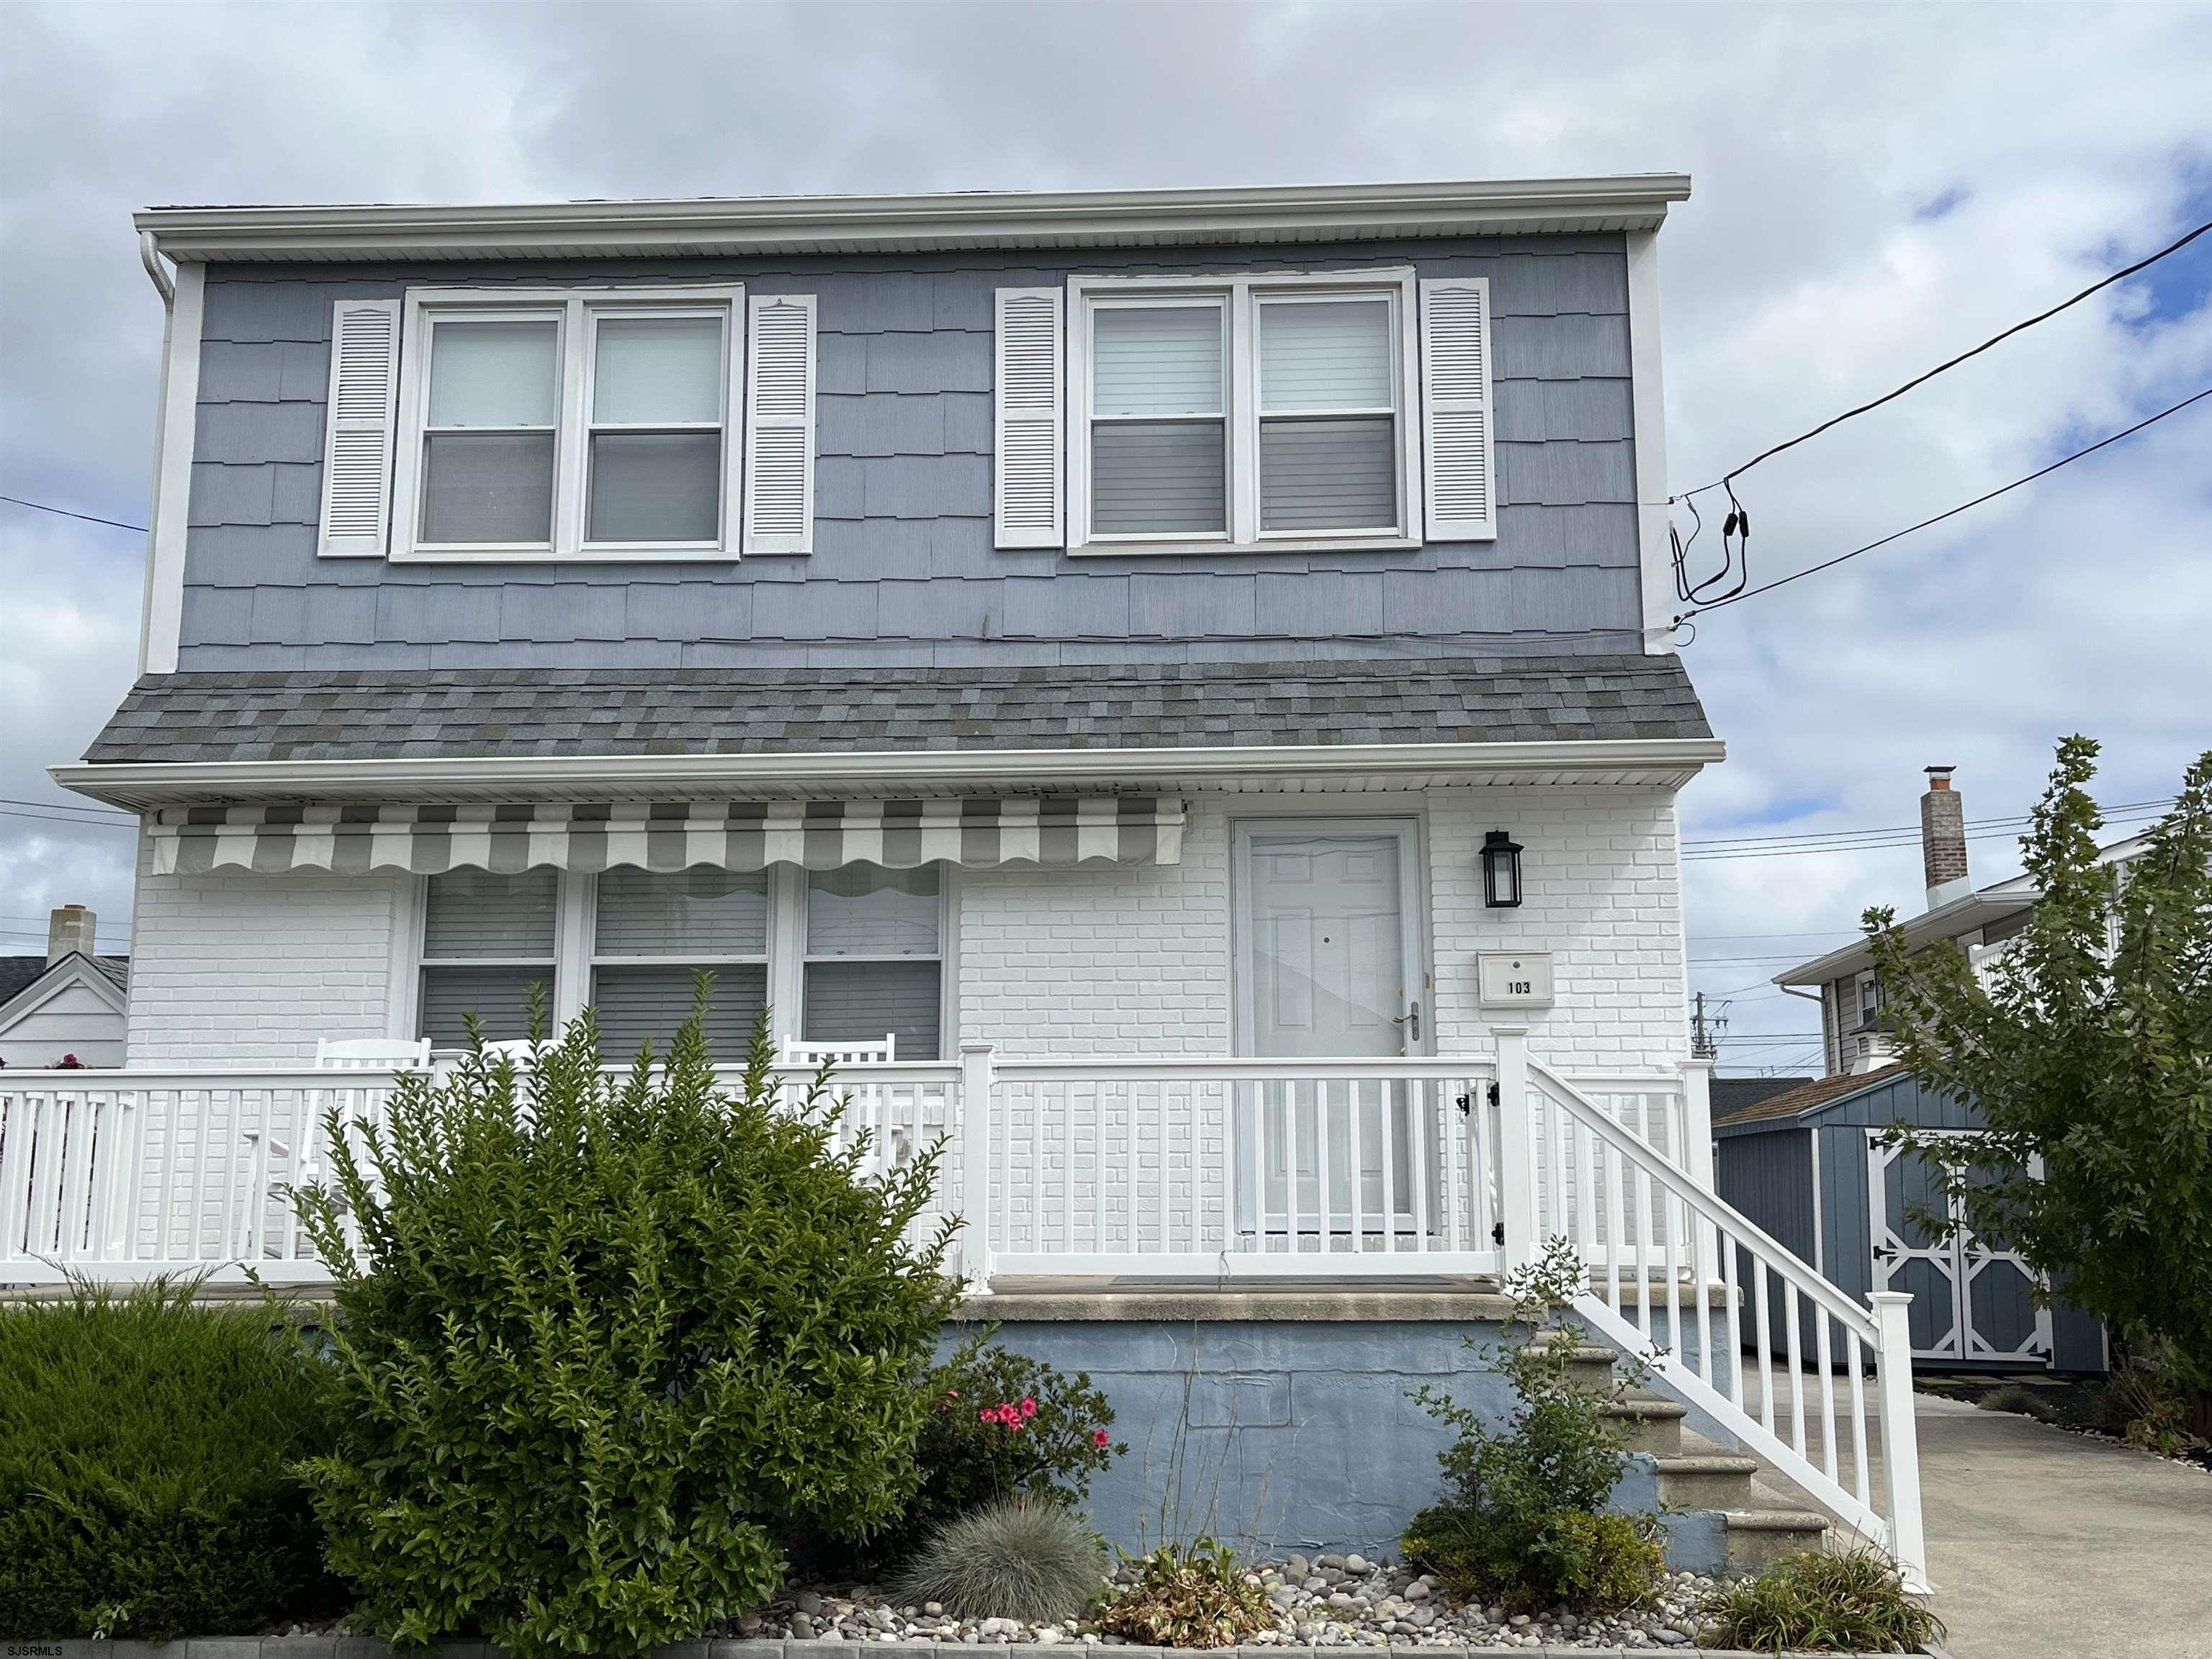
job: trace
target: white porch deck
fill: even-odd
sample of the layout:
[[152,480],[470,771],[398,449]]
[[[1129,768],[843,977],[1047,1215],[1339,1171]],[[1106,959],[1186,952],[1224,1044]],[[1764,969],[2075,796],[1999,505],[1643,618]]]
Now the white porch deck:
[[[857,1065],[839,1074],[846,1136],[871,1133],[870,1164],[883,1169],[941,1139],[945,1156],[927,1231],[947,1212],[961,1216],[957,1270],[980,1290],[994,1278],[1198,1282],[1498,1278],[1565,1237],[1592,1275],[1577,1310],[1600,1334],[1650,1362],[1660,1382],[1773,1462],[1845,1523],[1923,1576],[1904,1297],[1863,1308],[1713,1195],[1704,1071],[1598,1075],[1555,1074],[1531,1059],[1520,1033],[1501,1031],[1497,1054],[1428,1059],[1010,1058],[968,1044],[957,1061]],[[52,1285],[70,1275],[116,1283],[174,1273],[307,1287],[329,1282],[297,1224],[285,1189],[328,1174],[327,1123],[352,1136],[380,1120],[404,1074],[390,1071],[272,1070],[0,1073],[0,1285]],[[1744,1384],[1782,1359],[1842,1369],[1850,1391],[1819,1390],[1815,1413],[1796,1394],[1778,1422],[1771,1395]],[[1884,1492],[1871,1482],[1868,1449],[1876,1419],[1882,1427]],[[808,1079],[787,1068],[778,1083],[797,1094]]]

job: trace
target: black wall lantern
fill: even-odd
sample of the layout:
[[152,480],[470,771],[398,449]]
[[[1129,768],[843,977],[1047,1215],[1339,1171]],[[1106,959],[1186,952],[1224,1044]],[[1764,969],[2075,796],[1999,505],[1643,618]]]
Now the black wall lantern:
[[1504,830],[1487,832],[1481,854],[1486,906],[1489,908],[1514,908],[1522,904],[1521,856],[1522,849]]

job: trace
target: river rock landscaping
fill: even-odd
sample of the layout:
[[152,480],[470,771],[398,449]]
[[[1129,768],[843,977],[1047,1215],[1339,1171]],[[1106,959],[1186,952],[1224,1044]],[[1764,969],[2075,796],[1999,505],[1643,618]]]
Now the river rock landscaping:
[[[1701,1625],[1693,1609],[1716,1586],[1716,1580],[1688,1573],[1670,1574],[1659,1586],[1651,1604],[1618,1615],[1579,1619],[1570,1613],[1509,1616],[1502,1607],[1451,1606],[1429,1579],[1402,1565],[1330,1553],[1257,1565],[1250,1568],[1278,1614],[1278,1627],[1255,1638],[1258,1644],[1322,1647],[1405,1645],[1509,1650],[1568,1646],[1606,1649],[1693,1647]],[[945,1615],[935,1604],[895,1606],[864,1585],[795,1587],[765,1607],[713,1633],[722,1637],[882,1642],[903,1640],[968,1644],[1123,1644],[1120,1638],[1099,1634],[1093,1619],[1060,1625],[1030,1625],[1011,1620],[963,1621]],[[1126,1563],[1111,1575],[1109,1597],[1135,1581],[1136,1568]]]

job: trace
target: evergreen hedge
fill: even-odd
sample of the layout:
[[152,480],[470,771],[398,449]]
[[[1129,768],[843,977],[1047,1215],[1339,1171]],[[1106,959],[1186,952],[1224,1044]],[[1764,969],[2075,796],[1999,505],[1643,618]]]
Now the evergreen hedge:
[[182,1634],[249,1632],[278,1621],[326,1616],[345,1605],[346,1595],[319,1564],[320,1534],[293,1462],[328,1449],[333,1438],[331,1376],[281,1309],[194,1304],[191,1284],[156,1283],[120,1297],[87,1288],[60,1302],[0,1304],[0,1638],[110,1637],[162,1639]]

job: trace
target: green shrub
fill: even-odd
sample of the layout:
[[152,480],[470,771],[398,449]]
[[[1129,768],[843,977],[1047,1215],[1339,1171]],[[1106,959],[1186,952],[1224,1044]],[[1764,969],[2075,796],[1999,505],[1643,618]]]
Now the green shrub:
[[1085,1518],[1063,1505],[1008,1498],[997,1501],[953,1519],[931,1536],[892,1588],[896,1599],[912,1605],[933,1601],[961,1619],[1012,1619],[1036,1623],[1067,1621],[1079,1615],[1100,1591],[1106,1553]]
[[1887,1558],[1874,1552],[1807,1553],[1787,1557],[1759,1575],[1717,1590],[1699,1610],[1713,1625],[1705,1638],[1711,1645],[1765,1652],[1911,1652],[1943,1638],[1943,1623],[1905,1593],[1896,1569]]
[[261,1306],[194,1306],[191,1285],[155,1283],[120,1297],[86,1288],[59,1302],[0,1304],[0,1637],[13,1639],[106,1636],[159,1640],[186,1633],[248,1632],[280,1620],[321,1617],[344,1607],[346,1596],[319,1561],[320,1534],[291,1463],[331,1443],[331,1379],[282,1311]]
[[[860,1175],[861,1146],[831,1150],[837,1107],[818,1081],[799,1109],[777,1108],[763,1024],[734,1093],[718,1088],[696,1012],[675,1038],[665,1070],[642,1054],[623,1079],[603,1076],[591,1022],[580,1019],[525,1077],[477,1056],[442,1085],[410,1079],[362,1164],[334,1148],[336,1186],[301,1195],[306,1226],[337,1271],[343,1430],[337,1451],[307,1465],[335,1567],[361,1586],[364,1615],[387,1639],[413,1644],[449,1633],[483,1634],[523,1659],[577,1653],[623,1654],[687,1638],[765,1599],[781,1583],[783,1540],[795,1534],[863,1538],[901,1516],[918,1478],[912,1449],[929,1410],[924,1379],[956,1291],[939,1271],[950,1227],[918,1251],[902,1238],[930,1193],[936,1151],[878,1180]],[[368,1264],[356,1271],[341,1246],[341,1204],[359,1218]]]
[[1563,1605],[1583,1614],[1631,1604],[1648,1595],[1664,1563],[1648,1519],[1601,1515],[1629,1462],[1620,1424],[1609,1410],[1626,1384],[1601,1390],[1573,1381],[1573,1333],[1552,1320],[1586,1275],[1570,1245],[1554,1239],[1541,1261],[1512,1283],[1517,1310],[1493,1367],[1510,1385],[1517,1402],[1503,1427],[1426,1387],[1413,1396],[1458,1434],[1440,1456],[1447,1490],[1443,1500],[1417,1515],[1401,1542],[1407,1556],[1455,1593],[1530,1613]]
[[1185,1546],[1166,1544],[1140,1559],[1138,1580],[1109,1607],[1099,1620],[1101,1631],[1142,1645],[1201,1649],[1233,1646],[1261,1631],[1275,1627],[1277,1620],[1259,1578],[1242,1567],[1232,1550],[1208,1537]]

